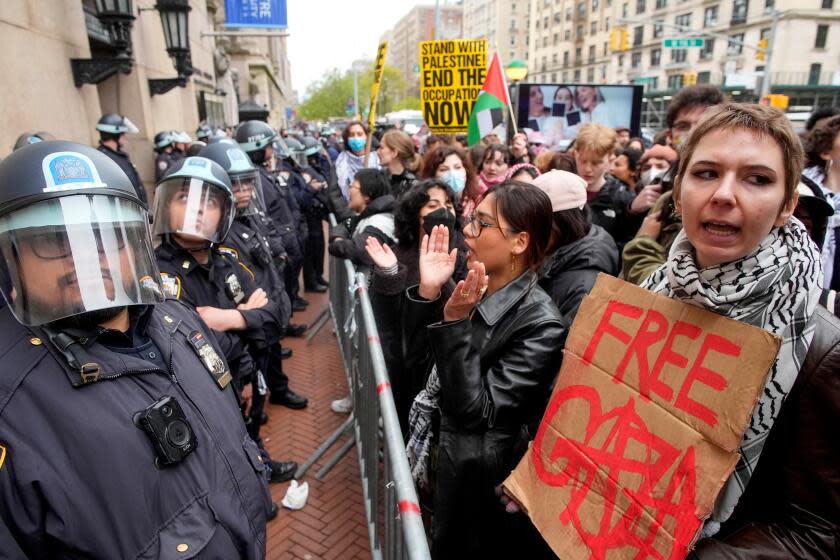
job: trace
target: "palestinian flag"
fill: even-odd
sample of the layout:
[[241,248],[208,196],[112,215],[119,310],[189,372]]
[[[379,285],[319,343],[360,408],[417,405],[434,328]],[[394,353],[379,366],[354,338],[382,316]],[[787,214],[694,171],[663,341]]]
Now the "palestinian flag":
[[494,54],[492,59],[481,91],[473,107],[468,126],[468,145],[472,146],[480,142],[482,138],[489,134],[498,126],[504,122],[504,115],[510,103],[502,69],[498,54]]

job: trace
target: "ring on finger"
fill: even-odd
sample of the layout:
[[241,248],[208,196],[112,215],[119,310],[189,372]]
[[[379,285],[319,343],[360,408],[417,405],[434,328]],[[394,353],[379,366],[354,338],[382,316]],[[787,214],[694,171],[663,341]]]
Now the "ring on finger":
[[460,295],[461,295],[462,298],[466,298],[470,296],[471,292],[468,290],[462,290]]

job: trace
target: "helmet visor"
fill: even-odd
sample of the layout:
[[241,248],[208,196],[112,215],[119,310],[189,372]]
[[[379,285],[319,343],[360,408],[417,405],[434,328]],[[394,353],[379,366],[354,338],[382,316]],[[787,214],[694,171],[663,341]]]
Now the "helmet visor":
[[217,186],[196,178],[175,177],[160,184],[155,192],[154,235],[177,234],[189,239],[201,239],[214,243],[222,242],[228,231],[235,215],[231,198],[227,192]]
[[90,311],[134,305],[152,304],[162,300],[156,263],[153,257],[146,210],[137,203],[122,198],[105,195],[87,195],[79,194],[41,201],[12,212],[0,218],[0,270],[3,274],[0,289],[13,314],[24,325],[35,326]]
[[230,176],[236,207],[236,214],[239,216],[245,216],[257,214],[261,211],[264,211],[264,205],[262,199],[262,194],[259,182],[258,171]]

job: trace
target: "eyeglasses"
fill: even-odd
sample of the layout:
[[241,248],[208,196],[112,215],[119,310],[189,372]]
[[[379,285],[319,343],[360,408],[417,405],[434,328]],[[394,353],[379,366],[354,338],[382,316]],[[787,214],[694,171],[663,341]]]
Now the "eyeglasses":
[[[476,238],[480,237],[481,233],[484,228],[498,229],[502,231],[507,230],[507,231],[516,232],[517,230],[509,228],[504,228],[500,226],[484,221],[474,213],[469,216],[469,220],[468,224],[474,234],[475,239]],[[503,237],[504,233],[502,233]]]
[[[52,233],[44,233],[37,235],[31,235],[21,236],[19,241],[27,245],[34,255],[39,258],[45,260],[50,260],[63,259],[72,255],[73,251],[66,231],[57,231]],[[115,229],[113,232],[117,250],[124,250],[126,243],[125,237],[121,230]],[[94,232],[98,252],[104,253],[104,247],[101,230],[95,229]]]

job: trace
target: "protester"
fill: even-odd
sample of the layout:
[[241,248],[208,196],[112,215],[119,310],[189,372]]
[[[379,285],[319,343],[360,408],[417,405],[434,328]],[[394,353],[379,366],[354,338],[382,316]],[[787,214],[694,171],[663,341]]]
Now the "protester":
[[822,262],[825,274],[823,286],[837,291],[840,286],[840,232],[840,217],[837,213],[840,208],[840,152],[840,115],[822,120],[809,134],[806,145],[807,158],[806,162],[808,166],[803,174],[821,186],[826,197],[835,209],[835,215],[830,220],[822,253]]
[[[617,134],[619,146],[623,149],[630,148],[629,144],[631,139],[630,133],[632,132],[626,127],[620,126],[615,129]],[[643,151],[642,149],[638,151]]]
[[505,175],[505,180],[512,180],[527,183],[533,183],[536,178],[540,176],[540,171],[535,166],[528,163],[519,163],[512,166]]
[[529,154],[527,133],[521,132],[515,134],[511,143],[511,153],[514,163],[532,163],[531,154]]
[[683,146],[673,196],[682,215],[684,229],[676,238],[666,263],[643,284],[645,288],[764,329],[780,337],[783,342],[741,443],[741,460],[720,494],[692,557],[701,558],[831,557],[840,516],[840,481],[835,474],[840,458],[834,427],[840,419],[840,391],[836,383],[836,370],[827,364],[837,364],[840,326],[827,312],[816,310],[821,288],[820,256],[802,224],[791,216],[798,200],[796,190],[804,156],[798,139],[784,113],[766,106],[729,104],[709,110]]
[[[802,222],[811,238],[818,248],[824,246],[829,219],[834,216],[835,211],[831,204],[827,201],[820,187],[815,183],[803,175],[797,187],[799,199],[793,215]],[[835,290],[824,288],[819,303],[836,316],[840,316],[840,301]]]
[[[460,225],[457,219],[459,212],[456,193],[448,184],[438,179],[430,179],[417,184],[400,200],[395,213],[395,233],[398,243],[393,247],[380,243],[374,236],[368,237],[366,250],[375,265],[371,285],[371,300],[394,393],[395,403],[403,434],[408,434],[408,413],[415,397],[424,386],[431,361],[431,356],[422,331],[407,331],[402,318],[406,310],[405,290],[419,283],[419,250],[422,237],[429,234],[435,225],[446,227],[449,232],[450,248],[459,250],[453,278],[458,281],[466,277],[466,251]],[[454,285],[445,287],[443,296],[448,298]]]
[[464,151],[457,147],[449,145],[439,147],[424,158],[420,176],[422,180],[431,179],[438,179],[451,187],[462,206],[466,201],[475,200],[478,196],[478,184],[475,169],[467,157]]
[[425,327],[435,362],[424,389],[417,397],[411,415],[411,432],[408,449],[413,471],[420,484],[428,484],[429,457],[435,411],[440,413],[431,554],[436,558],[479,558],[502,557],[524,550],[521,533],[541,541],[529,526],[519,532],[496,499],[494,489],[509,473],[525,451],[527,427],[533,428],[539,420],[562,356],[562,342],[567,325],[537,282],[537,273],[549,248],[552,216],[549,197],[533,185],[509,182],[493,186],[484,196],[464,232],[470,253],[467,279],[459,282],[446,302],[440,293],[453,276],[457,260],[455,249],[450,252],[448,229],[439,225],[420,243],[420,284],[408,290],[410,313],[406,315],[417,327]]
[[[342,136],[345,149],[338,157],[335,163],[337,183],[344,200],[349,202],[349,188],[358,171],[364,167],[375,169],[379,166],[378,156],[373,152],[369,154],[365,152],[369,132],[366,126],[358,121],[353,121],[346,126],[342,132]],[[367,155],[367,163],[364,162]]]
[[627,191],[635,193],[637,184],[639,180],[638,173],[638,163],[643,154],[635,149],[627,148],[623,148],[617,156],[612,160],[610,171],[611,176],[620,181],[624,186]]
[[679,151],[696,125],[706,108],[723,103],[724,99],[723,93],[716,87],[708,84],[702,84],[683,88],[674,95],[669,104],[666,115],[667,136],[672,147]]
[[586,182],[573,173],[554,170],[535,178],[535,185],[545,192],[551,201],[553,214],[553,230],[552,249],[542,269],[540,285],[549,295],[565,318],[571,323],[584,296],[589,293],[599,273],[614,275],[618,272],[619,253],[615,243],[603,228],[591,223],[586,205]]
[[486,191],[492,186],[501,183],[504,179],[507,172],[512,163],[510,150],[505,146],[501,144],[495,144],[487,147],[483,155],[479,169],[479,195]]
[[358,266],[370,267],[372,262],[365,249],[368,236],[374,236],[382,243],[395,244],[393,209],[395,201],[391,194],[388,179],[383,172],[373,169],[360,169],[350,186],[350,198],[348,207],[357,213],[358,217],[336,226],[330,231],[329,253],[336,257],[349,259]]
[[630,139],[627,145],[628,148],[631,148],[641,152],[645,152],[645,142],[642,138],[638,137],[634,137]]
[[420,157],[415,151],[414,145],[411,139],[406,133],[399,130],[389,130],[382,137],[377,152],[380,164],[388,170],[391,189],[391,194],[397,200],[417,181],[414,174],[418,171],[422,161]]
[[571,154],[551,151],[545,151],[538,155],[535,161],[535,166],[543,173],[553,170],[561,170],[576,173],[575,159]]
[[640,172],[640,184],[643,186],[653,184],[656,179],[662,177],[676,161],[678,157],[676,152],[672,148],[665,146],[655,145],[648,150],[644,152],[638,163],[638,167]]

